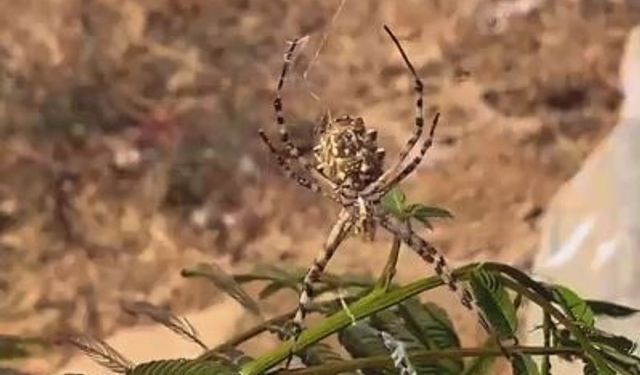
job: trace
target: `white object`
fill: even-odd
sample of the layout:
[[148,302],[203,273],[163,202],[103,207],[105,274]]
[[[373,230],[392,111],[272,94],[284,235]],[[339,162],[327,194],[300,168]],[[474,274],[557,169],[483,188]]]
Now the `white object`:
[[[640,26],[636,26],[629,35],[620,71],[624,98],[619,122],[609,135],[586,160],[581,170],[561,188],[551,202],[542,224],[542,235],[539,252],[534,264],[534,275],[546,281],[566,285],[585,298],[605,300],[640,308],[640,290],[637,279],[640,275]],[[624,335],[636,341],[640,338],[640,315],[622,320],[598,318],[598,327],[611,332]],[[582,374],[582,363],[569,364],[563,361],[553,361],[553,372],[567,375]],[[531,306],[527,312],[527,328],[529,332],[543,320],[540,309]],[[528,345],[538,345],[542,343],[542,334],[539,330],[527,337]]]

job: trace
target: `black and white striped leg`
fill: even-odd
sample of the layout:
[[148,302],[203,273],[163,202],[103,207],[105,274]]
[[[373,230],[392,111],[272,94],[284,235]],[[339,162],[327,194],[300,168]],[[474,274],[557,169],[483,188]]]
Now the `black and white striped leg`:
[[293,60],[295,50],[301,40],[297,38],[290,42],[289,41],[289,46],[284,56],[284,61],[281,73],[278,82],[276,90],[276,97],[273,103],[276,121],[278,128],[280,140],[284,146],[286,151],[290,157],[298,160],[305,170],[309,170],[313,167],[311,164],[302,154],[299,148],[294,144],[286,127],[284,116],[283,107],[282,89],[284,84],[289,67]]
[[428,137],[423,142],[418,155],[413,158],[397,175],[388,182],[382,186],[376,191],[372,191],[367,197],[375,202],[379,201],[393,188],[400,183],[414,171],[421,162],[429,148],[432,146],[434,137],[435,130],[439,121],[440,114],[437,112],[433,119],[431,128],[430,129]]
[[314,192],[322,194],[334,199],[334,196],[322,190],[321,186],[317,183],[313,177],[305,177],[295,172],[291,167],[288,161],[277,148],[276,148],[263,130],[259,128],[258,132],[261,139],[271,153],[275,156],[277,164],[280,166],[288,177],[296,181],[301,186]]
[[303,280],[298,306],[292,322],[293,326],[293,332],[292,334],[294,342],[288,357],[286,367],[288,367],[294,352],[295,352],[298,339],[302,331],[303,323],[313,299],[314,295],[313,285],[316,283],[324,271],[328,263],[339,246],[343,241],[353,225],[352,215],[346,210],[342,209],[335,224],[332,228],[322,249],[317,255],[307,272]]
[[458,278],[450,271],[445,258],[436,248],[413,232],[408,226],[398,225],[394,223],[388,217],[380,216],[379,221],[380,225],[395,236],[399,237],[402,241],[422,258],[426,262],[432,265],[438,277],[448,286],[450,290],[457,294],[462,305],[477,316],[480,324],[489,335],[496,337],[495,333],[482,312],[478,307],[476,303],[473,295],[465,285],[459,282]]
[[414,90],[416,94],[415,111],[415,127],[412,135],[401,152],[397,161],[381,176],[364,191],[367,193],[376,190],[382,186],[388,177],[400,169],[405,159],[419,140],[423,132],[424,124],[424,97],[423,88],[424,86],[415,69],[401,45],[399,41],[387,25],[384,25],[384,29],[393,41],[402,57],[414,80]]

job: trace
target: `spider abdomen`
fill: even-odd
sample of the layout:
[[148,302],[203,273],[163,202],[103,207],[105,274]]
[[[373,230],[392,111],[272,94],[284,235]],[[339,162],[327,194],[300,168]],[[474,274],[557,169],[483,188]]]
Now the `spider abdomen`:
[[377,132],[372,129],[367,129],[362,118],[352,118],[348,116],[343,116],[336,119],[326,119],[318,138],[314,151],[318,169],[327,177],[340,186],[346,186],[355,190],[360,191],[373,182],[382,174],[382,167],[384,156],[384,150],[377,145]]

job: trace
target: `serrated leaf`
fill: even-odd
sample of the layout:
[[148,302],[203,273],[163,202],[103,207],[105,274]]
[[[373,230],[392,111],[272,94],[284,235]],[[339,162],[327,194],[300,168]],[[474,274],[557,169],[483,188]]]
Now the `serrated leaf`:
[[423,304],[418,300],[414,298],[406,301],[398,306],[398,314],[405,322],[407,326],[419,339],[427,349],[451,349],[460,348],[460,342],[452,323],[444,309],[435,304],[430,302]]
[[73,345],[98,364],[116,373],[127,373],[133,366],[133,364],[121,354],[108,344],[101,340],[87,336],[75,335],[77,336],[69,336],[60,338],[59,342],[65,344],[69,344]]
[[565,312],[571,319],[588,327],[593,327],[595,322],[593,311],[589,307],[583,299],[570,289],[564,286],[558,285],[554,285],[552,288],[553,299],[560,305]]
[[498,278],[493,274],[481,268],[477,268],[470,273],[470,284],[477,301],[478,306],[480,307],[500,338],[510,338],[514,337],[518,327],[518,322],[516,314],[516,310],[506,290]]
[[220,375],[237,375],[237,370],[231,368],[212,361],[193,360],[181,359],[174,359],[170,360],[158,360],[140,364],[127,371],[124,375],[209,375],[213,374]]
[[[416,337],[425,349],[430,349],[439,350],[460,348],[460,341],[450,320],[445,310],[433,303],[422,304],[417,299],[413,298],[406,301],[398,306],[398,314],[404,322],[404,326]],[[460,359],[444,359],[438,363],[452,373],[459,373],[464,368],[464,362]]]
[[637,347],[636,343],[629,339],[623,336],[615,335],[600,331],[589,333],[588,338],[594,343],[598,344],[605,345],[617,351],[622,354],[628,355],[633,353]]
[[621,318],[628,317],[637,313],[640,312],[640,310],[635,308],[630,307],[614,303],[605,301],[593,300],[585,300],[586,303],[595,315],[597,316],[601,315],[614,318]]
[[449,211],[443,208],[418,204],[413,204],[408,207],[408,211],[410,212],[411,216],[419,220],[427,219],[432,218],[454,218],[453,214]]
[[[373,329],[363,322],[359,322],[354,325],[349,326],[342,330],[338,334],[338,339],[340,343],[348,352],[354,358],[358,358],[379,355],[386,355],[387,351],[382,341]],[[390,368],[369,368],[361,370],[364,375],[394,375],[395,371]]]
[[201,263],[190,269],[183,269],[181,273],[183,277],[203,277],[210,281],[216,286],[238,302],[246,309],[255,315],[261,316],[260,308],[258,305],[244,290],[234,279],[231,275],[227,274],[222,268],[213,263]]
[[406,196],[401,190],[397,189],[393,189],[383,197],[381,202],[383,207],[384,208],[395,216],[400,219],[404,219],[406,216]]
[[203,350],[207,350],[208,348],[202,341],[197,331],[185,317],[180,317],[167,309],[159,307],[145,301],[125,301],[121,301],[121,306],[124,311],[135,316],[145,316],[162,325],[184,338],[200,346]]
[[601,346],[598,351],[607,362],[615,368],[620,369],[624,369],[627,373],[636,374],[640,374],[640,358],[629,354],[622,353],[610,347],[606,346]]
[[532,360],[530,356],[520,354],[516,352],[513,356],[511,360],[512,367],[512,371],[513,375],[539,375],[539,371],[536,363]]
[[306,349],[301,353],[299,355],[306,366],[314,366],[321,365],[325,363],[338,361],[342,360],[341,356],[333,350],[330,345],[320,342]]
[[[391,335],[394,339],[403,343],[404,347],[407,351],[425,350],[427,348],[410,329],[405,320],[400,318],[400,316],[393,311],[389,310],[385,310],[371,317],[370,322],[371,326],[380,331],[384,331]],[[435,363],[431,362],[427,363],[422,363],[414,362],[413,365],[419,374],[458,374],[463,365],[454,361],[446,360]]]

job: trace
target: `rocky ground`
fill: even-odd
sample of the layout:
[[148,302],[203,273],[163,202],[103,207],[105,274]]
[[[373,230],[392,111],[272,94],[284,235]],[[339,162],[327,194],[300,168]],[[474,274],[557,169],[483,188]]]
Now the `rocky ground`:
[[[456,263],[482,259],[504,261],[526,268],[535,252],[539,219],[555,190],[579,168],[582,160],[615,123],[619,103],[618,64],[627,31],[640,18],[640,8],[632,2],[599,0],[459,0],[347,2],[332,23],[339,2],[320,1],[74,0],[0,1],[0,145],[0,334],[45,335],[71,330],[103,337],[137,322],[121,311],[119,301],[138,297],[182,313],[202,309],[217,302],[219,295],[206,284],[181,279],[179,270],[200,261],[214,261],[232,271],[272,262],[305,266],[310,262],[337,212],[333,204],[298,187],[281,174],[255,135],[259,126],[275,134],[271,104],[286,40],[303,35],[310,36],[295,65],[284,96],[287,113],[295,138],[308,148],[313,122],[326,110],[363,116],[369,125],[377,128],[391,158],[412,132],[413,102],[410,77],[381,26],[386,22],[398,34],[425,83],[429,117],[439,110],[443,116],[435,144],[423,166],[403,186],[410,199],[449,208],[456,219],[440,223],[428,236]],[[374,245],[351,239],[330,266],[333,271],[376,275],[383,265],[389,238],[382,236]],[[400,259],[400,280],[409,280],[429,272],[408,250]],[[44,374],[67,357],[65,353],[24,365],[26,370]],[[455,299],[445,294],[433,297],[456,313]],[[471,319],[460,319],[471,342],[477,329]],[[317,59],[313,57],[325,34],[328,38]],[[293,295],[281,299],[293,305]]]

